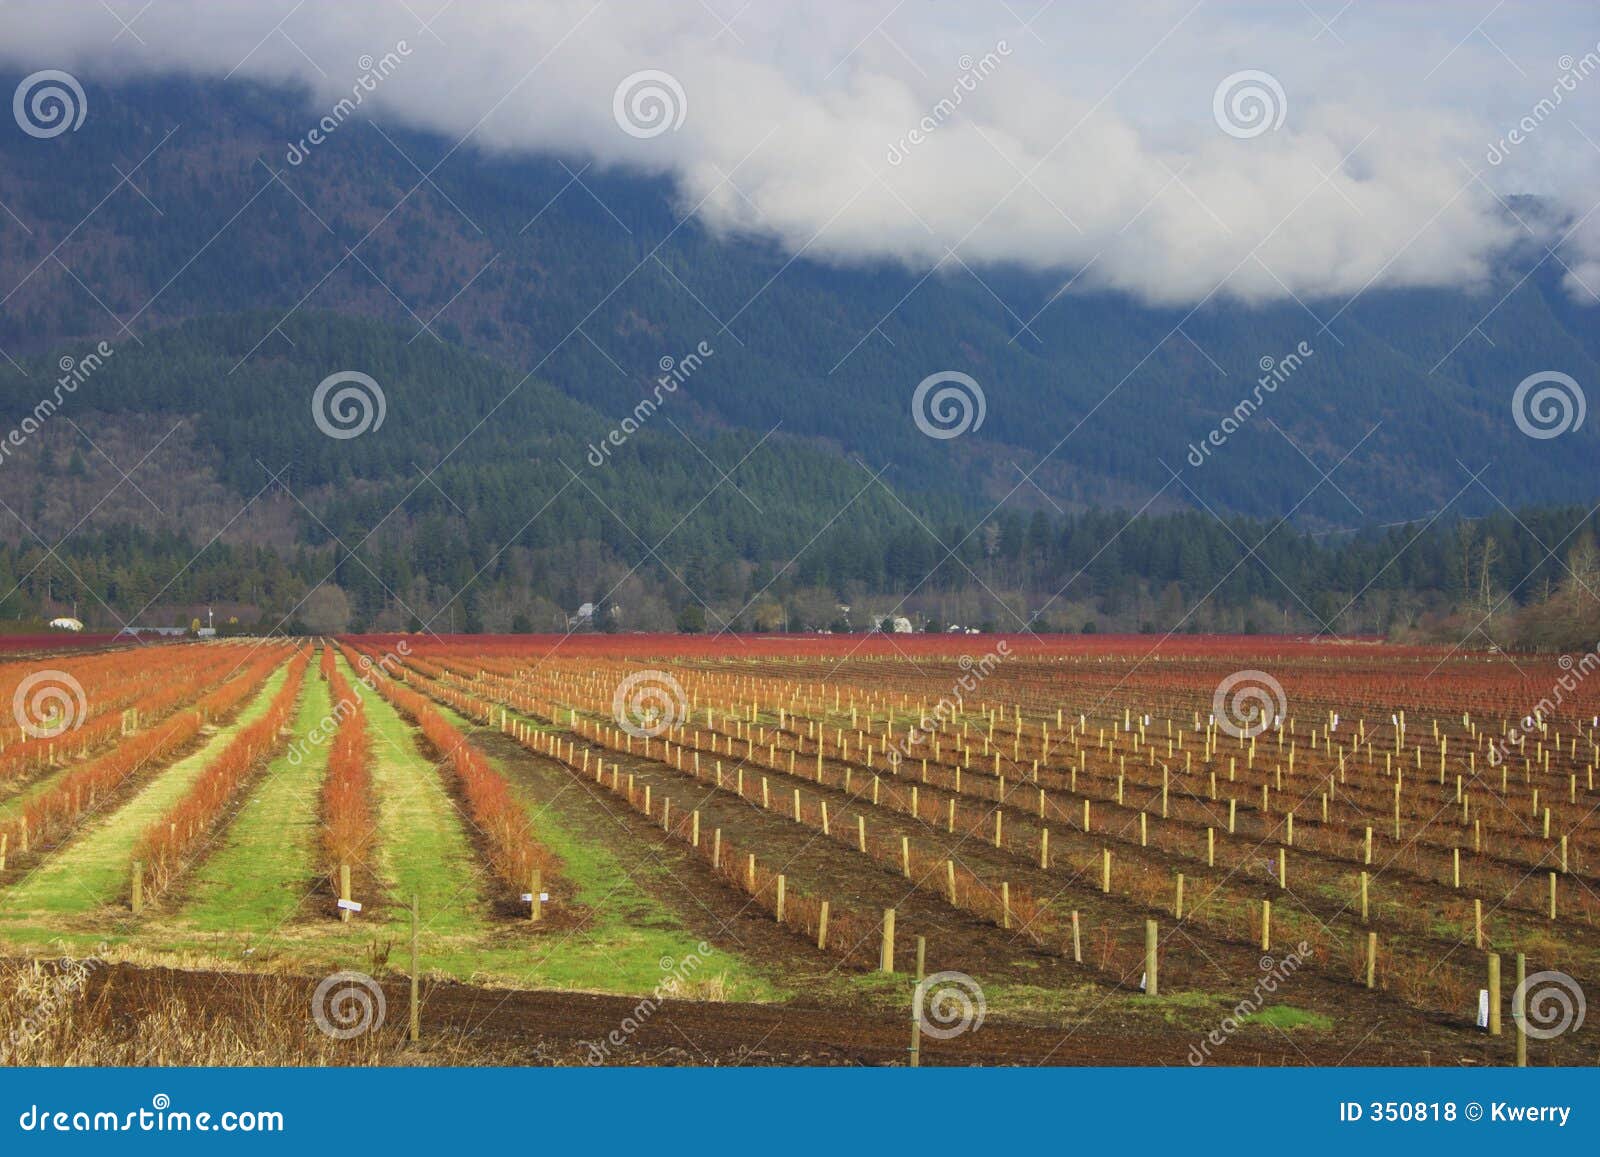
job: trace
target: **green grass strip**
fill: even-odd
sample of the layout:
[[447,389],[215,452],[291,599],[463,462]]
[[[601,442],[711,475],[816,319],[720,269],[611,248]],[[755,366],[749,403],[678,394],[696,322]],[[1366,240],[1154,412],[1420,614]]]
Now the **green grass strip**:
[[[698,950],[699,938],[673,911],[649,893],[646,883],[667,886],[668,864],[679,857],[669,850],[658,859],[641,854],[630,869],[605,842],[618,837],[613,822],[586,802],[584,791],[564,772],[532,781],[509,773],[503,762],[484,753],[494,768],[507,778],[531,821],[534,837],[560,858],[561,866],[553,903],[588,907],[592,918],[581,930],[537,938],[512,950],[489,950],[478,954],[478,967],[536,986],[639,994],[650,992],[673,974],[662,963],[695,960],[699,982],[715,978],[717,999],[766,1001],[785,999],[790,994],[752,962],[720,949],[702,956]],[[486,731],[441,703],[436,705],[449,721],[469,736]],[[696,986],[686,981],[686,993]]]
[[[480,933],[486,930],[484,901],[475,853],[462,820],[444,785],[443,773],[421,754],[416,745],[417,732],[380,695],[357,686],[364,699],[373,755],[372,780],[379,813],[375,873],[390,886],[389,900],[395,907],[392,922],[409,928],[409,907],[413,894],[419,897],[422,925],[429,938]],[[356,675],[345,665],[346,678],[356,687]]]
[[[184,922],[202,931],[270,933],[296,914],[318,872],[320,790],[329,754],[328,744],[302,744],[302,758],[293,762],[287,750],[270,764],[226,833],[224,844],[197,867],[188,899],[181,913]],[[313,665],[308,674],[293,727],[296,739],[290,741],[290,748],[327,718],[333,705],[327,683],[317,675]]]
[[280,666],[232,722],[209,737],[198,751],[166,768],[132,798],[108,816],[98,819],[45,859],[43,864],[7,894],[0,894],[0,914],[43,910],[63,914],[82,914],[115,900],[127,884],[133,850],[146,828],[182,799],[211,759],[226,746],[236,732],[264,714],[287,675],[287,665]]

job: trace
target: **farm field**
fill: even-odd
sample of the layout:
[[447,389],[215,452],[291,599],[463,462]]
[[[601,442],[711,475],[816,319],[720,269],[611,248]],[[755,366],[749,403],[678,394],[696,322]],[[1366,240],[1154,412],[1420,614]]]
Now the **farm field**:
[[[178,1000],[223,1025],[272,1007],[319,1046],[275,1063],[907,1064],[916,995],[927,1001],[914,1059],[931,1064],[1517,1064],[1519,1012],[1527,1064],[1596,1064],[1600,1032],[1582,994],[1600,991],[1600,682],[1582,659],[1262,637],[593,636],[375,636],[32,651],[0,661],[0,690],[17,704],[0,746],[0,951],[14,967],[60,969],[113,1032]],[[330,1021],[363,1040],[343,1054],[315,1034]],[[407,1042],[411,980],[419,991],[419,1042]]]

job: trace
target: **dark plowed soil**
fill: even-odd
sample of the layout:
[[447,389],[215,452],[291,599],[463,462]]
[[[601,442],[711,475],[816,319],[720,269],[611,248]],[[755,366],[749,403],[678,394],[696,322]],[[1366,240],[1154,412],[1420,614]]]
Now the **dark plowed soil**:
[[[700,810],[703,840],[716,829],[742,853],[754,853],[765,867],[788,875],[790,887],[830,900],[836,906],[875,916],[885,908],[896,908],[897,967],[912,968],[916,935],[926,938],[928,971],[958,970],[980,978],[1049,987],[1077,987],[1098,983],[1094,974],[1059,956],[1039,951],[1016,935],[949,906],[927,889],[916,889],[902,875],[858,853],[853,848],[661,764],[607,750],[606,764],[618,763],[640,789],[649,784],[658,814],[662,798],[670,798],[674,815]],[[491,732],[479,731],[473,737],[514,776],[540,773],[536,769],[572,780],[596,807],[603,807],[614,817],[612,828],[627,827],[631,837],[682,859],[682,867],[675,870],[703,911],[689,926],[704,927],[707,913],[715,913],[719,929],[726,920],[756,921],[780,935],[772,945],[785,965],[793,958],[819,962],[826,971],[844,967],[833,955],[823,956],[796,935],[776,930],[770,917],[746,896],[715,877],[703,860],[677,851],[681,846],[611,793]],[[769,773],[774,801],[783,797],[795,781]],[[747,772],[750,784],[759,784],[759,773]],[[866,954],[876,956],[876,935]]]
[[[389,1063],[605,1064],[618,1065],[898,1065],[907,1063],[909,1022],[889,1015],[803,1004],[768,1006],[666,1001],[654,1007],[635,998],[573,993],[504,991],[451,984],[425,986],[420,1050],[405,1043],[407,983],[385,982],[388,1015],[381,1029]],[[1195,1034],[1187,1029],[1160,1030],[1102,1014],[1090,1024],[1062,1027],[1022,1026],[991,1021],[950,1040],[924,1038],[921,1059],[925,1065],[1187,1065]],[[91,999],[107,998],[116,1017],[131,1019],[175,996],[212,1019],[248,1015],[261,1004],[262,989],[287,986],[303,991],[307,1006],[319,978],[227,975],[114,965],[97,971],[87,993]],[[1332,1041],[1288,1043],[1256,1032],[1252,1039],[1238,1038],[1214,1051],[1213,1063],[1239,1065],[1504,1064],[1509,1056],[1485,1057],[1477,1046],[1429,1053],[1419,1046]]]
[[[837,901],[898,906],[902,949],[919,933],[928,939],[928,971],[957,970],[990,981],[1078,991],[1073,1006],[1094,1010],[1086,1019],[1070,1014],[1063,1027],[1007,1028],[1035,1051],[1009,1057],[981,1053],[954,1063],[1187,1063],[1188,1051],[1221,1015],[1191,1008],[1170,1023],[1158,1014],[1129,1015],[1125,1001],[1102,1007],[1102,998],[1133,994],[1137,978],[1124,985],[1035,948],[1013,935],[949,907],[928,891],[912,892],[904,878],[841,844],[656,762],[607,753],[659,797],[670,794],[674,809],[699,807],[704,833],[720,825],[726,838],[755,850],[765,863],[786,864],[795,881]],[[559,811],[562,823],[608,845],[649,893],[717,947],[779,968],[792,987],[807,991],[807,979],[849,969],[775,923],[676,841],[602,787],[486,728],[473,736],[507,771]],[[1336,1027],[1314,1033],[1258,1029],[1210,1050],[1217,1063],[1336,1064],[1502,1063],[1510,1056],[1510,1036],[1491,1041],[1461,1025],[1425,1015],[1387,996],[1302,970],[1276,999],[1326,1015]],[[1175,987],[1244,997],[1259,971],[1257,952],[1201,934],[1201,944],[1172,942],[1171,959],[1191,954],[1197,963],[1169,978]],[[870,1063],[903,1061],[910,1027],[883,1015],[882,1005],[847,998],[825,1014],[840,1022],[875,1024],[890,1042]],[[761,1025],[755,1035],[813,1025],[820,1010],[790,1006],[729,1011],[725,1021]],[[887,821],[927,840],[943,835],[883,809],[871,809],[874,825]],[[1567,1063],[1594,1063],[1567,1039],[1538,1046]],[[1009,861],[1009,872],[1040,887],[1064,882],[1055,872],[1048,877]],[[969,840],[960,853],[1000,867],[1009,858]],[[652,1058],[652,1063],[708,1063],[679,1039],[687,1055]],[[1091,888],[1077,891],[1085,911],[1095,911],[1104,898]],[[769,776],[774,794],[796,781],[776,773]],[[802,1063],[780,1050],[780,1056],[741,1063]],[[960,1042],[929,1044],[931,1049],[960,1051]],[[855,1063],[864,1057],[841,1055],[825,1062]],[[693,1018],[714,1006],[691,1004]],[[897,966],[909,971],[910,955],[903,952]],[[852,814],[839,796],[839,815]],[[662,870],[639,871],[648,862]]]

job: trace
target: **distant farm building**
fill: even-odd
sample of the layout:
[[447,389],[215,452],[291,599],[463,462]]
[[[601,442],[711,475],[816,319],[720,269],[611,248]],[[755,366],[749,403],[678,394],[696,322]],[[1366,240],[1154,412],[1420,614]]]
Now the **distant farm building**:
[[77,617],[63,616],[50,620],[49,625],[51,629],[79,632],[83,630],[84,625]]

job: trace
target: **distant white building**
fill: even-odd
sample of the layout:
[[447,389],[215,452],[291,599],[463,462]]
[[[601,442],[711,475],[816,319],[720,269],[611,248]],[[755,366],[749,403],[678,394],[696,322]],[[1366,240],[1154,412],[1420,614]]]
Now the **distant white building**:
[[77,617],[63,616],[54,619],[49,622],[50,628],[75,632],[79,632],[83,630],[84,625]]

